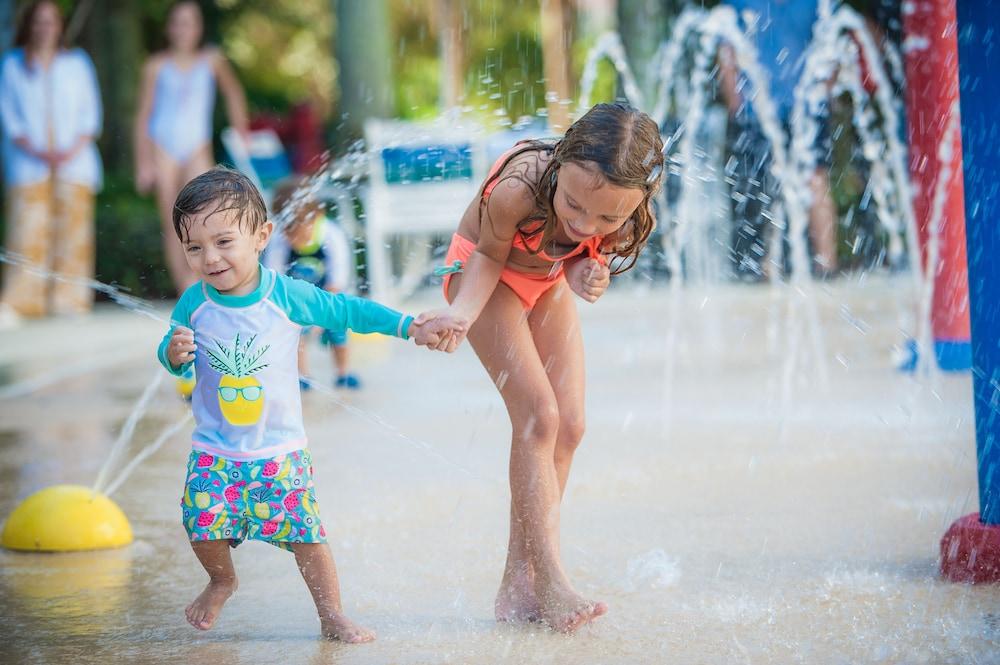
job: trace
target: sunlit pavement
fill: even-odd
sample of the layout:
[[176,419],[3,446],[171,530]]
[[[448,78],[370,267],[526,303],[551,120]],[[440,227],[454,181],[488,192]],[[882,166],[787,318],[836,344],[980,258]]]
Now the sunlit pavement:
[[[673,297],[668,289],[622,284],[595,305],[579,304],[587,349],[588,430],[575,461],[563,509],[562,551],[570,577],[584,594],[609,603],[610,613],[572,638],[492,621],[492,604],[507,545],[509,425],[498,396],[468,346],[447,357],[390,338],[355,341],[356,364],[365,384],[360,392],[311,391],[304,409],[322,513],[340,569],[347,612],[379,633],[373,645],[348,646],[323,642],[311,602],[290,555],[259,543],[244,544],[234,554],[241,585],[211,632],[198,633],[184,621],[183,610],[206,581],[185,539],[178,506],[189,443],[184,429],[131,475],[113,497],[130,517],[137,541],[125,550],[69,555],[0,554],[0,662],[246,662],[277,658],[288,663],[691,662],[1000,662],[1000,597],[996,588],[952,585],[937,578],[937,542],[953,519],[976,510],[975,452],[969,375],[915,378],[893,370],[892,350],[912,327],[909,279],[843,280],[818,286],[812,296],[823,340],[815,347],[802,299],[765,286],[692,287]],[[160,371],[154,355],[165,324],[106,304],[89,318],[30,323],[0,334],[0,516],[36,489],[58,483],[91,484],[142,390]],[[165,381],[120,465],[184,415],[186,407]],[[330,361],[317,346],[311,359],[321,382],[329,386]],[[430,290],[405,309],[414,313],[440,303]]]

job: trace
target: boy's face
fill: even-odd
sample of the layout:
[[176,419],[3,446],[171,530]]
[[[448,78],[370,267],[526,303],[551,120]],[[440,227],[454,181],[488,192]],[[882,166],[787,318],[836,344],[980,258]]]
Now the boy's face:
[[249,234],[239,223],[239,210],[226,210],[213,213],[214,206],[208,205],[205,213],[198,213],[191,217],[186,238],[182,241],[188,265],[199,278],[225,295],[247,295],[257,287],[259,255],[268,242],[273,226],[268,220],[256,232]]
[[307,245],[312,242],[315,228],[315,216],[311,215],[303,220],[296,220],[290,227],[286,228],[284,232],[288,241],[294,248],[298,248]]

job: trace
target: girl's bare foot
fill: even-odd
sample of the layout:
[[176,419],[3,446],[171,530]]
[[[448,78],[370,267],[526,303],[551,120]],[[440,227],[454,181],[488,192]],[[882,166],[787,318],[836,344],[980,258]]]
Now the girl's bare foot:
[[376,635],[373,631],[353,622],[342,614],[333,614],[327,617],[321,618],[321,628],[323,636],[328,639],[341,641],[347,643],[365,643],[375,641]]
[[528,569],[517,572],[505,573],[501,586],[495,601],[495,617],[498,622],[535,622],[541,620],[541,610],[533,587],[533,577]]
[[185,612],[187,619],[191,625],[200,630],[209,630],[214,624],[224,604],[237,588],[237,581],[234,579],[221,581],[211,580],[198,597],[186,608]]
[[538,592],[538,598],[541,599],[540,608],[541,620],[554,630],[564,633],[572,633],[583,625],[606,613],[608,608],[604,603],[586,600],[568,588],[563,589],[550,589],[545,593]]

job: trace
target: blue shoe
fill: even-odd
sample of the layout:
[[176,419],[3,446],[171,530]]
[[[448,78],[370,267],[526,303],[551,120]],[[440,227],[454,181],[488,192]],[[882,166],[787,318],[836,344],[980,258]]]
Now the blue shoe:
[[360,379],[354,374],[346,374],[338,377],[335,382],[335,388],[344,388],[354,390],[361,389],[361,384]]
[[311,384],[306,380],[300,377],[299,382],[300,389],[302,392],[306,392],[312,389]]

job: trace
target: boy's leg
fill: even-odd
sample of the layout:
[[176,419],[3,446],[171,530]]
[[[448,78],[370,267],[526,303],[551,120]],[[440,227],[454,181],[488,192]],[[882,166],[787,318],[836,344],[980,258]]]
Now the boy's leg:
[[342,376],[350,374],[349,352],[347,344],[345,343],[332,345],[332,352],[335,368],[338,376]]
[[298,370],[300,378],[308,378],[309,371],[308,364],[308,351],[307,344],[310,334],[307,330],[300,335],[298,346]]
[[341,603],[339,581],[334,560],[329,546],[325,543],[290,543],[296,562],[314,600],[321,623],[322,633],[328,638],[350,643],[360,643],[373,641],[376,637],[374,632],[348,619],[343,613]]
[[224,604],[237,588],[237,579],[231,556],[229,539],[217,540],[192,542],[192,549],[208,574],[210,579],[204,590],[185,610],[187,620],[195,627],[205,631],[212,627]]

